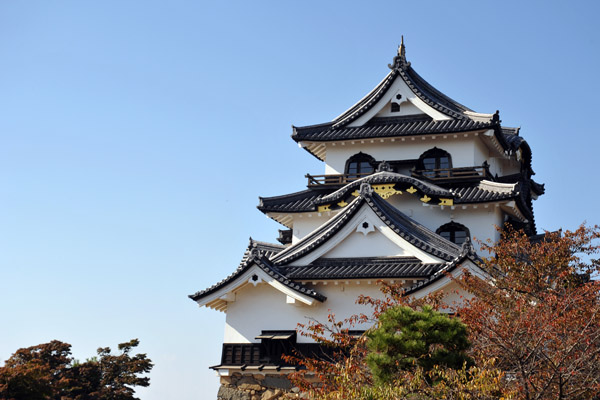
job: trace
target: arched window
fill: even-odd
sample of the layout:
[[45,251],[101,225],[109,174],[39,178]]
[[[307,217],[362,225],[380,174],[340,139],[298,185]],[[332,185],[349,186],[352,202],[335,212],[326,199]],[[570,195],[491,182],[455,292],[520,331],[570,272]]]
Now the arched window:
[[450,222],[439,227],[436,232],[437,233],[444,238],[458,245],[462,245],[465,241],[467,237],[471,237],[468,228],[463,225],[454,222]]
[[435,147],[427,151],[420,156],[418,165],[419,169],[423,170],[446,169],[452,168],[452,164],[451,157],[449,153],[441,149]]
[[373,157],[365,153],[359,152],[348,159],[346,164],[345,173],[348,174],[348,178],[359,178],[366,175],[374,172],[374,166],[376,162]]

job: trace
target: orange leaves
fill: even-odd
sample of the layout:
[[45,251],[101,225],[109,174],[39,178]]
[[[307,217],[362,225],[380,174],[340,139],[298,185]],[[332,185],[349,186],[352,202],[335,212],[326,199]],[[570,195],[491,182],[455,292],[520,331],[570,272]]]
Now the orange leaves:
[[492,358],[498,359],[498,366],[514,377],[522,398],[530,399],[545,398],[588,398],[600,388],[600,284],[588,278],[600,271],[598,261],[590,257],[600,252],[596,241],[600,237],[598,227],[589,228],[581,225],[576,231],[548,233],[541,242],[533,243],[521,232],[515,232],[509,228],[503,232],[501,241],[496,246],[484,246],[493,255],[480,265],[492,278],[486,281],[467,275],[459,282],[465,290],[475,295],[460,311],[461,316],[470,328],[475,356],[481,360]]

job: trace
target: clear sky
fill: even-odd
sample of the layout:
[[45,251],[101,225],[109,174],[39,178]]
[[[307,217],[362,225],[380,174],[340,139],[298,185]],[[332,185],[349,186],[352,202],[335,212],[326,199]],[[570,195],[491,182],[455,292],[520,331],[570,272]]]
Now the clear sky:
[[492,113],[498,109],[505,126],[518,126],[532,148],[535,180],[546,183],[546,194],[534,204],[538,229],[574,228],[582,222],[597,223],[599,142],[598,108],[600,40],[599,1],[297,1],[74,1],[3,1],[0,6],[0,360],[6,360],[16,349],[57,339],[71,343],[78,359],[93,356],[96,348],[140,338],[141,348],[155,363],[150,388],[137,391],[143,399],[215,399],[219,381],[208,367],[219,362],[225,315],[198,307],[186,296],[219,281],[236,269],[249,238],[274,242],[279,226],[257,210],[258,196],[272,196],[304,189],[304,173],[323,174],[323,165],[290,140],[291,126],[328,122],[368,92],[385,76],[403,34],[409,60],[422,76],[441,91],[478,112]]

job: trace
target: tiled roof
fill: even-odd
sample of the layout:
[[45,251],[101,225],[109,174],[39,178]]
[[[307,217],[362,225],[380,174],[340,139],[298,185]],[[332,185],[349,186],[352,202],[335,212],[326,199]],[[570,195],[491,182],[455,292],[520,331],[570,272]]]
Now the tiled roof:
[[349,109],[336,118],[333,122],[336,128],[346,125],[355,120],[365,113],[375,105],[387,91],[395,80],[399,78],[403,80],[415,95],[427,104],[438,111],[451,117],[457,119],[465,119],[469,117],[464,113],[473,111],[445,95],[436,89],[422,78],[411,66],[404,57],[397,56],[389,66],[392,70],[375,88]]
[[258,241],[255,240],[250,237],[248,246],[245,251],[239,266],[242,267],[246,263],[253,251],[258,253],[269,259],[276,254],[282,251],[286,247],[283,245]]
[[520,184],[516,183],[513,184],[505,183],[490,182],[485,180],[480,182],[477,186],[454,188],[449,190],[455,195],[455,203],[474,203],[487,202],[511,199],[520,194]]
[[381,257],[377,258],[341,258],[319,259],[306,266],[288,267],[280,267],[282,273],[292,279],[371,279],[392,278],[413,277],[417,278],[428,277],[446,265],[445,263],[424,264],[419,259],[412,257]]
[[452,133],[493,128],[497,123],[492,121],[484,122],[467,119],[453,120],[434,120],[427,116],[405,116],[407,117],[375,118],[364,125],[359,127],[347,127],[335,128],[333,123],[302,127],[294,127],[292,138],[296,141],[327,141],[395,137],[428,134]]
[[436,89],[422,78],[409,64],[404,68],[396,68],[406,83],[417,96],[426,103],[435,109],[445,114],[455,118],[466,118],[464,114],[467,111],[473,111],[447,96]]
[[393,70],[370,92],[365,96],[361,100],[339,116],[332,122],[338,127],[347,124],[361,116],[380,100],[380,99],[387,91],[398,75],[397,71]]
[[[445,189],[421,180],[396,173],[383,172],[371,175],[351,183],[337,190],[307,190],[292,194],[268,198],[260,198],[261,202],[258,207],[262,212],[284,212],[293,213],[317,211],[318,205],[337,201],[358,188],[361,182],[366,182],[373,184],[392,182],[409,182],[426,194],[437,196],[445,196],[454,199],[455,204],[491,202],[511,199],[519,196],[522,191],[522,184],[518,182],[512,183],[503,183],[484,181],[472,186]],[[535,189],[543,190],[543,185],[536,184]]]
[[368,184],[363,183],[358,197],[350,203],[338,214],[300,241],[284,250],[272,259],[275,265],[286,265],[314,250],[326,242],[331,237],[341,230],[365,202],[386,225],[401,237],[416,247],[430,254],[445,260],[452,260],[459,251],[459,247],[418,223],[390,205],[372,190]]
[[438,196],[453,197],[452,192],[448,190],[431,183],[405,175],[393,172],[384,172],[375,173],[359,179],[346,185],[330,194],[322,195],[313,202],[318,205],[340,200],[347,196],[350,193],[359,188],[361,184],[365,182],[373,185],[387,183],[402,183],[406,186],[410,185],[416,187],[420,193],[432,196]]
[[257,207],[260,211],[265,212],[308,212],[316,210],[315,202],[330,192],[326,191],[309,189],[303,191],[275,197],[259,197],[259,204]]
[[532,179],[530,179],[531,189],[538,195],[543,195],[545,192],[545,184],[542,184],[538,183]]
[[326,300],[326,297],[312,289],[308,288],[302,284],[291,280],[279,272],[267,258],[259,249],[259,245],[252,248],[253,244],[251,241],[251,249],[248,255],[244,254],[244,260],[234,272],[226,278],[212,286],[189,296],[192,300],[197,301],[213,293],[226,286],[240,276],[245,272],[255,265],[277,281],[298,292],[322,302]]
[[460,247],[437,234],[401,212],[374,193],[370,196],[366,197],[366,201],[380,218],[395,232],[414,246],[428,253],[443,259],[448,260],[453,259],[460,251]]
[[418,282],[411,287],[406,289],[402,295],[406,296],[418,291],[444,277],[455,269],[465,261],[469,260],[477,266],[481,260],[476,254],[472,246],[471,240],[467,238],[461,247],[460,254],[442,268],[438,270],[425,279]]

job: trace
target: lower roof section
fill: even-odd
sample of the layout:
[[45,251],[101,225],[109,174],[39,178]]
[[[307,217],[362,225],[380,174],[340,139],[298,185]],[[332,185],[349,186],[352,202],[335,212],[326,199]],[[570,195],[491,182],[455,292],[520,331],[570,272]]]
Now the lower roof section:
[[281,272],[292,279],[304,280],[317,279],[321,280],[326,279],[373,279],[396,278],[425,278],[430,276],[444,267],[446,263],[423,263],[418,258],[410,257],[373,257],[369,258],[323,258],[316,260],[309,265],[305,266],[289,266],[280,268]]
[[473,205],[483,203],[514,202],[516,211],[522,221],[530,225],[529,230],[531,234],[535,234],[535,225],[533,211],[532,197],[543,194],[544,187],[530,179],[524,179],[521,174],[516,174],[497,181],[483,180],[467,185],[445,188],[401,174],[392,172],[378,172],[347,184],[342,187],[333,187],[313,188],[292,194],[273,197],[261,197],[258,209],[264,213],[271,216],[276,215],[275,219],[289,227],[289,222],[292,214],[331,211],[342,209],[354,199],[358,193],[357,188],[363,183],[369,183],[377,194],[386,199],[392,196],[401,195],[410,195],[415,196],[421,201],[429,205],[449,206],[462,205]]

